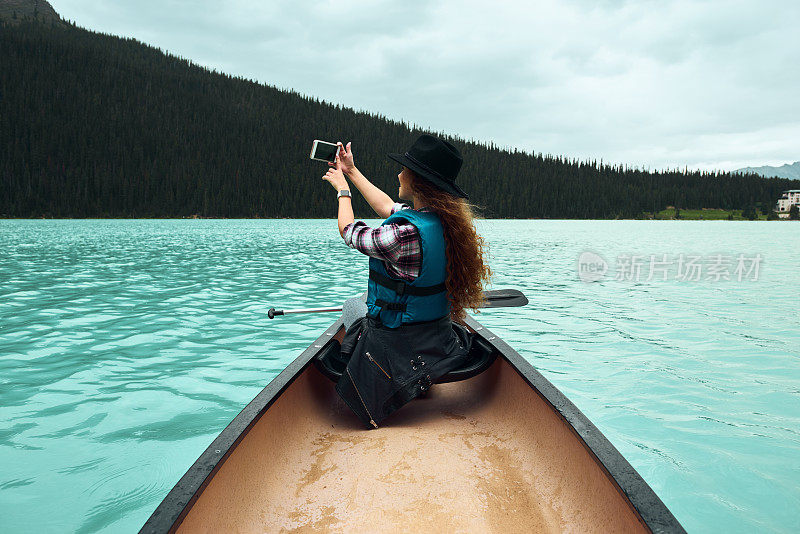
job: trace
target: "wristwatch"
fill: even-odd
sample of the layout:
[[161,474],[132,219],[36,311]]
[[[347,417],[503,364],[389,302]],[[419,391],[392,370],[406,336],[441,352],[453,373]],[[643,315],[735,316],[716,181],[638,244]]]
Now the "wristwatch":
[[337,199],[343,197],[348,197],[352,198],[351,193],[349,189],[343,189],[338,192]]

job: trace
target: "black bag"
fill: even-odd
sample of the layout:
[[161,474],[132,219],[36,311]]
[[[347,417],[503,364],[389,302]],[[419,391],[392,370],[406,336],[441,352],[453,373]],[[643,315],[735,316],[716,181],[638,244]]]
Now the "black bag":
[[384,327],[375,319],[367,317],[353,324],[343,339],[341,349],[343,358],[351,353],[347,366],[336,386],[337,392],[367,428],[377,428],[378,424],[403,405],[427,391],[436,380],[464,363],[470,351],[471,337],[465,327],[454,322],[448,316],[441,319],[427,322],[401,326],[393,329]]

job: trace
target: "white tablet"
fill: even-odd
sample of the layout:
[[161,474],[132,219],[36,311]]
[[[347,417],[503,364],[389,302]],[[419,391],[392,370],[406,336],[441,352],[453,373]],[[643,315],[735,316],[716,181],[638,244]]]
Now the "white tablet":
[[310,159],[334,163],[339,151],[339,144],[331,143],[319,140],[314,140],[311,151]]

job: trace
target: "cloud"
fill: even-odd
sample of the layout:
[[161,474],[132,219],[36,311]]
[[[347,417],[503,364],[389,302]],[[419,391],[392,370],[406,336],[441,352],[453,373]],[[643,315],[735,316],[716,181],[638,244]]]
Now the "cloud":
[[131,36],[215,69],[441,131],[520,149],[652,168],[735,168],[752,165],[777,164],[799,160],[800,100],[794,95],[800,83],[800,4],[793,1],[574,1],[500,2],[454,1],[293,2],[123,1],[56,0],[53,5],[63,16],[91,29]]

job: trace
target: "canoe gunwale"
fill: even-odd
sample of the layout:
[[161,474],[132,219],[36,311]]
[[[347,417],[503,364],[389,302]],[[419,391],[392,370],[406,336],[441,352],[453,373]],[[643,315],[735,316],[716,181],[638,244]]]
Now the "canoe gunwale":
[[212,442],[181,478],[156,509],[141,529],[140,534],[175,532],[199,496],[231,453],[266,411],[308,366],[319,351],[334,339],[333,337],[343,325],[340,318],[329,327],[263,389],[225,428]]
[[685,533],[685,530],[654,491],[634,468],[595,425],[557,388],[514,349],[504,341],[468,315],[464,323],[492,345],[540,397],[551,406],[584,445],[588,452],[595,457],[610,479],[630,504],[634,512],[645,526],[653,533]]
[[[464,323],[495,350],[546,403],[557,413],[603,469],[610,480],[631,506],[632,511],[646,528],[655,533],[686,533],[681,525],[649,485],[601,432],[569,399],[508,344],[467,314]],[[227,426],[192,465],[159,505],[141,529],[140,534],[175,532],[198,498],[231,453],[266,411],[308,366],[312,365],[316,355],[328,345],[343,325],[339,319],[330,326],[260,392]]]

